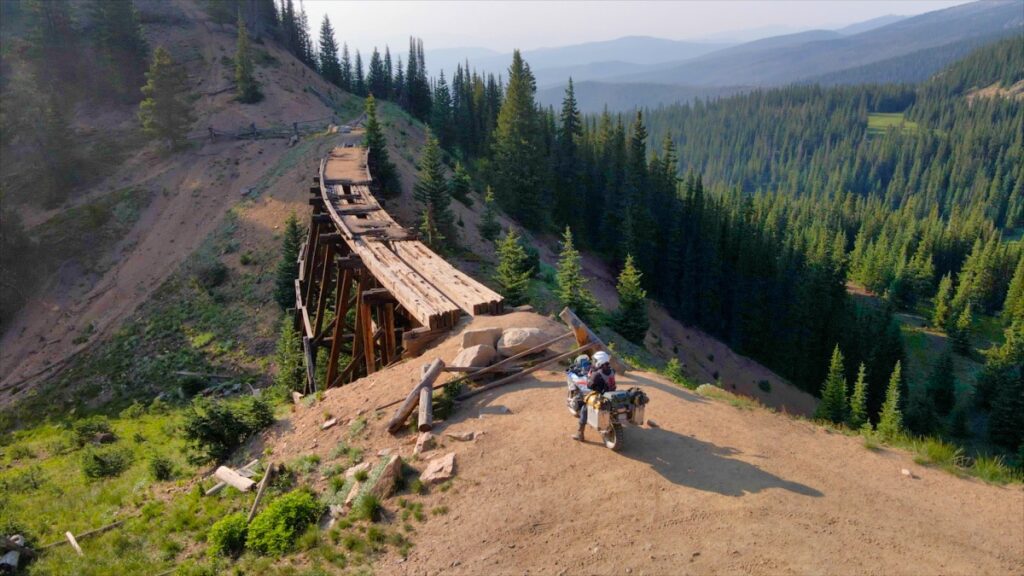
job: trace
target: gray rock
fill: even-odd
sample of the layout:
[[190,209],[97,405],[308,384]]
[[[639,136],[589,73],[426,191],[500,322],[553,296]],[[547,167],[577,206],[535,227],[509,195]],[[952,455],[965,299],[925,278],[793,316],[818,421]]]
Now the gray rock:
[[453,432],[449,432],[444,435],[447,437],[456,440],[465,442],[474,440],[476,436],[476,433],[472,431],[459,433]]
[[430,461],[420,477],[421,481],[426,484],[436,484],[441,483],[450,479],[454,476],[455,460],[455,453],[449,453],[441,457],[437,458]]
[[491,364],[496,356],[496,351],[492,346],[485,344],[479,344],[465,349],[460,352],[452,362],[452,366],[463,367],[471,367],[482,368]]
[[430,432],[422,432],[418,436],[414,450],[412,455],[416,456],[422,453],[430,450],[434,448],[436,444],[434,435]]
[[462,334],[462,349],[467,349],[479,345],[486,345],[494,348],[502,334],[502,329],[499,327],[492,328],[486,328],[467,330]]
[[540,329],[534,328],[510,328],[503,331],[501,338],[498,341],[498,352],[503,356],[510,357],[542,344],[549,339]]
[[321,427],[322,430],[326,430],[336,425],[338,422],[336,418],[331,418],[323,423]]

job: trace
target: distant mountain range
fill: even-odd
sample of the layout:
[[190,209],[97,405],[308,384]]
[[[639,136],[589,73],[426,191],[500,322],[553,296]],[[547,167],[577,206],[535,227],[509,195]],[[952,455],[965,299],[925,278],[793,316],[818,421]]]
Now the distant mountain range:
[[[559,104],[569,76],[576,82],[576,94],[582,110],[592,112],[605,108],[620,110],[723,96],[754,88],[799,83],[844,84],[866,82],[917,82],[927,77],[976,48],[1009,35],[1024,33],[1024,11],[1020,0],[989,0],[960,5],[911,17],[888,15],[832,30],[808,30],[736,44],[708,41],[680,41],[638,36],[522,52],[537,80],[539,101],[547,106]],[[511,56],[480,48],[435,50],[427,53],[427,63],[433,75],[443,68],[449,78],[457,63],[467,61],[478,72],[506,75]]]

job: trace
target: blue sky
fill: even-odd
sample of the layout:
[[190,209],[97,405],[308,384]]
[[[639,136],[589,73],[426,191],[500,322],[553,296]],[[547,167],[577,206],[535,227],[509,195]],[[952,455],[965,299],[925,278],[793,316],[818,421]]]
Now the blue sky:
[[324,13],[329,15],[339,40],[364,51],[386,44],[405,52],[410,34],[422,37],[427,49],[473,46],[505,52],[513,48],[530,49],[565,45],[635,35],[653,36],[674,39],[697,39],[721,37],[722,33],[756,29],[764,36],[811,28],[834,28],[888,14],[913,15],[962,4],[965,0],[892,0],[852,1],[846,0],[760,1],[738,0],[661,2],[585,1],[559,2],[523,1],[512,2],[496,1],[441,2],[306,0],[305,5],[314,34],[318,32]]

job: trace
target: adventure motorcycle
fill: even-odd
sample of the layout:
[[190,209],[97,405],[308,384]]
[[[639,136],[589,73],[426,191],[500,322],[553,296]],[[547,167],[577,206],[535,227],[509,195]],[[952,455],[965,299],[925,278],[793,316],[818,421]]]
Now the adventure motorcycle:
[[638,426],[644,423],[645,406],[649,402],[649,398],[643,391],[636,387],[623,391],[613,390],[600,394],[592,391],[587,387],[588,381],[586,376],[571,368],[566,371],[567,387],[567,406],[571,414],[578,418],[580,410],[588,410],[587,425],[599,432],[606,447],[614,451],[619,451],[623,443],[623,424],[627,422]]

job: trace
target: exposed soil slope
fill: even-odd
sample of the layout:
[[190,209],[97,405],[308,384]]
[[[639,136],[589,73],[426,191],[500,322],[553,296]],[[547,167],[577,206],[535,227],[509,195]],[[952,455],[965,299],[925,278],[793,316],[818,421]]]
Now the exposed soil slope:
[[[831,433],[815,425],[759,410],[744,410],[685,391],[657,376],[639,371],[620,377],[620,386],[641,386],[652,399],[646,413],[659,427],[627,428],[624,451],[615,454],[598,443],[592,430],[583,445],[569,439],[574,423],[564,405],[563,375],[557,371],[544,371],[464,403],[453,418],[439,427],[444,446],[426,456],[457,452],[456,477],[451,491],[432,490],[425,507],[444,505],[449,511],[418,526],[410,558],[385,557],[377,567],[382,574],[623,574],[743,573],[748,574],[1020,574],[1024,565],[1024,489],[996,487],[914,464],[910,456],[899,451],[868,451],[858,438]],[[278,459],[312,451],[327,460],[332,447],[347,434],[347,425],[320,431],[324,412],[350,420],[362,409],[369,420],[371,453],[389,447],[408,459],[412,453],[411,435],[395,439],[382,430],[391,411],[374,416],[374,406],[403,397],[415,380],[421,364],[438,355],[449,362],[457,351],[457,335],[426,353],[422,359],[403,363],[327,394],[322,404],[298,408],[289,422],[278,426],[266,440]],[[473,325],[534,325],[555,333],[564,329],[549,319],[522,313],[496,318],[478,317]],[[468,443],[442,438],[446,431],[480,431],[483,435]],[[486,406],[507,406],[512,414],[478,416]]]
[[[308,210],[306,188],[320,157],[343,136],[312,138],[291,149],[287,140],[203,141],[186,151],[166,155],[156,143],[131,156],[108,180],[75,196],[78,205],[127,186],[146,190],[153,198],[131,231],[113,248],[110,268],[99,278],[66,273],[56,277],[14,318],[0,340],[0,403],[8,404],[40,377],[51,372],[86,347],[108,335],[172,273],[214,231],[226,212],[251,190],[284,199],[285,205],[275,212],[279,219],[261,232],[264,239],[271,239],[287,212]],[[257,46],[271,60],[256,72],[266,98],[256,105],[242,105],[234,101],[230,83],[232,67],[224,58],[234,56],[234,28],[212,25],[195,2],[180,0],[166,6],[177,11],[188,23],[155,24],[146,28],[150,45],[167,47],[178,60],[185,63],[197,95],[195,131],[211,126],[221,130],[234,130],[254,123],[265,126],[312,120],[329,120],[336,111],[315,94],[334,94],[339,103],[352,98],[331,87],[270,41]],[[43,224],[58,211],[31,214],[30,223]],[[75,338],[84,333],[91,334],[87,342]]]

